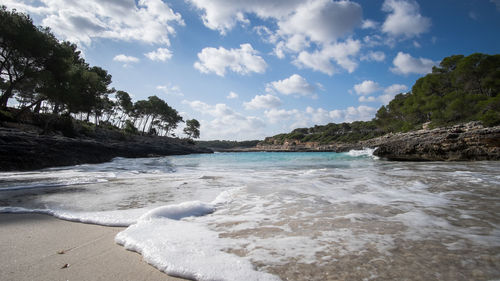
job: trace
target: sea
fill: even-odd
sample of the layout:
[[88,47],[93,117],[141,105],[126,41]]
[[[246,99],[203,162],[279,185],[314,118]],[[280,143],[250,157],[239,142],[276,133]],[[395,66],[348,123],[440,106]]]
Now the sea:
[[117,158],[107,163],[54,168],[25,172],[0,172],[0,213],[43,213],[65,220],[108,226],[123,226],[123,230],[116,235],[115,242],[127,249],[140,253],[146,262],[169,275],[199,280],[500,280],[500,162],[405,162],[387,161],[373,156],[370,149],[342,153],[326,152],[299,153],[263,152],[220,153],[133,159]]

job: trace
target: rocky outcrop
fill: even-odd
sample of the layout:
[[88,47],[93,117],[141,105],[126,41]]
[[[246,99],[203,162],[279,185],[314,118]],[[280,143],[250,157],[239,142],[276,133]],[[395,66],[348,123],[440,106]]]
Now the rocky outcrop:
[[194,153],[212,153],[209,149],[200,148],[185,141],[171,138],[147,136],[121,136],[122,140],[114,136],[108,136],[102,135],[96,138],[69,138],[58,135],[40,135],[35,132],[24,131],[17,129],[0,127],[0,170],[31,170],[49,167],[74,165],[86,163],[99,163],[109,161],[115,157],[129,157],[134,158],[141,157],[171,155],[180,155]]
[[421,130],[413,132],[388,135],[367,141],[363,145],[377,148],[374,153],[375,155],[389,160],[410,161],[460,161],[483,160],[500,160],[500,126],[486,128],[477,122],[470,122],[470,123],[444,128],[440,128],[429,130]]
[[471,122],[464,124],[444,128],[430,129],[424,129],[407,133],[389,134],[379,137],[355,143],[338,143],[322,144],[315,142],[307,142],[303,143],[296,140],[285,140],[283,144],[273,143],[275,144],[262,143],[251,149],[245,151],[274,151],[297,152],[323,151],[344,152],[355,149],[372,148],[377,148],[374,153],[375,155],[389,160],[410,161],[462,161],[485,160],[500,160],[500,126],[484,128],[479,122]]

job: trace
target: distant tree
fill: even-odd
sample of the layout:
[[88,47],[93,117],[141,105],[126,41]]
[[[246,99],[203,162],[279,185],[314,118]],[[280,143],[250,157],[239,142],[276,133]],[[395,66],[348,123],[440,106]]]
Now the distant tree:
[[190,138],[199,138],[200,134],[200,124],[196,119],[186,120],[186,126],[183,131]]

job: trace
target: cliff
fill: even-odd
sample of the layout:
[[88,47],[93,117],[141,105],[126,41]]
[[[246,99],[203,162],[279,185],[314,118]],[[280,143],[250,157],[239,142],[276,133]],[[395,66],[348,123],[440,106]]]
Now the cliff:
[[375,155],[389,160],[410,161],[459,161],[482,160],[500,160],[500,126],[484,128],[480,123],[474,122],[445,128],[439,128],[431,130],[421,130],[413,132],[389,135],[368,141],[366,145],[372,147],[377,147],[374,153]]
[[127,157],[132,158],[153,156],[176,155],[195,153],[212,153],[209,149],[201,148],[182,140],[172,138],[148,136],[126,136],[103,131],[93,138],[70,138],[59,135],[41,135],[34,131],[28,131],[15,128],[0,127],[0,170],[4,171],[15,170],[31,170],[49,167],[74,165],[88,163],[97,163],[106,162],[116,157]]
[[483,160],[500,160],[500,126],[492,127],[484,127],[478,122],[469,122],[469,123],[448,127],[433,129],[424,129],[405,133],[389,134],[379,137],[363,141],[352,143],[333,143],[323,144],[316,142],[302,142],[295,140],[286,140],[281,144],[276,143],[272,144],[261,143],[251,150],[246,151],[279,151],[296,152],[321,151],[344,152],[354,149],[371,148],[377,148],[374,153],[375,155],[389,160],[408,161],[460,161]]

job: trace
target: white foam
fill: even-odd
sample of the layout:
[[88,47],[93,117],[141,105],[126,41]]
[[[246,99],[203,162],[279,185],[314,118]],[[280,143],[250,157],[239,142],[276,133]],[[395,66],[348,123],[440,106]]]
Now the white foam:
[[209,204],[198,201],[193,201],[189,202],[185,202],[178,204],[174,205],[170,205],[159,207],[149,211],[140,217],[139,221],[156,219],[159,218],[166,218],[170,219],[177,220],[187,217],[194,216],[201,216],[212,213],[215,209],[213,204]]
[[229,246],[224,240],[219,238],[218,233],[210,230],[206,227],[193,222],[181,221],[182,218],[207,215],[215,211],[215,205],[227,202],[235,191],[227,191],[220,195],[211,203],[204,203],[199,201],[185,202],[180,204],[156,208],[141,216],[137,223],[132,225],[117,235],[114,241],[128,249],[142,254],[145,261],[162,271],[173,276],[203,281],[216,280],[280,280],[279,278],[267,273],[256,271],[251,263],[247,260],[222,251]]
[[370,157],[374,159],[378,159],[378,157],[373,155],[373,153],[375,150],[376,149],[369,148],[365,148],[361,150],[350,150],[347,154],[352,157],[359,157],[366,156]]

